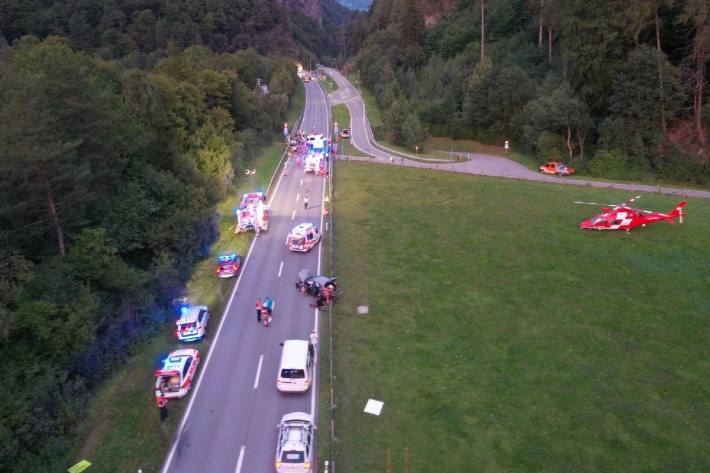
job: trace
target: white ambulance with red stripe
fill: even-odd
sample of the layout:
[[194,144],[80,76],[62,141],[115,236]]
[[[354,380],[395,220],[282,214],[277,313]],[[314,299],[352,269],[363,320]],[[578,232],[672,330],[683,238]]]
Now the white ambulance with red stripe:
[[156,380],[154,390],[158,407],[164,407],[169,399],[174,399],[184,397],[189,391],[200,361],[200,355],[198,350],[192,349],[182,349],[171,352],[165,360],[163,360],[163,368],[155,372]]

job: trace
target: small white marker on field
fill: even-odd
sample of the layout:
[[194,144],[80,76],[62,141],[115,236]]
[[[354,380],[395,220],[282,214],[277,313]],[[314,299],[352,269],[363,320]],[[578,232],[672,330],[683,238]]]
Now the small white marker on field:
[[364,409],[364,412],[377,416],[379,416],[383,408],[384,402],[372,399],[368,399],[367,403]]

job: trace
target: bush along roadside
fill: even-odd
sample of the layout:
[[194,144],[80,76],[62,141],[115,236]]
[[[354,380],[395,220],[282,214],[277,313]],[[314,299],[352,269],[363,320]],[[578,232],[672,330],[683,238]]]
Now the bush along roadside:
[[[284,146],[281,141],[265,148],[259,145],[259,134],[249,130],[236,133],[250,143],[250,149],[242,149],[245,159],[234,167],[234,185],[227,186],[223,191],[224,198],[205,214],[209,220],[211,240],[201,244],[200,261],[191,265],[189,281],[185,284],[178,279],[163,296],[164,302],[160,312],[160,318],[151,329],[140,333],[139,343],[129,343],[127,363],[122,363],[123,358],[104,368],[109,375],[98,389],[93,390],[89,403],[77,406],[77,418],[82,420],[78,430],[67,436],[67,440],[75,440],[69,448],[55,454],[52,468],[40,467],[32,471],[55,471],[66,468],[78,460],[86,458],[102,471],[157,471],[179,421],[185,402],[170,402],[167,420],[161,421],[151,388],[154,381],[153,372],[167,353],[177,348],[174,333],[175,308],[172,301],[185,294],[189,300],[209,307],[213,315],[210,326],[213,330],[219,322],[224,301],[234,281],[217,279],[214,274],[214,256],[226,248],[243,254],[249,246],[251,235],[235,235],[232,210],[239,195],[256,187],[266,188],[283,155]],[[296,83],[289,112],[277,118],[279,126],[286,120],[293,122],[297,120],[303,107],[304,94],[302,86]],[[209,338],[198,346],[204,357],[209,346]],[[166,262],[164,272],[167,278],[176,270]],[[256,169],[255,174],[245,175],[244,169]]]

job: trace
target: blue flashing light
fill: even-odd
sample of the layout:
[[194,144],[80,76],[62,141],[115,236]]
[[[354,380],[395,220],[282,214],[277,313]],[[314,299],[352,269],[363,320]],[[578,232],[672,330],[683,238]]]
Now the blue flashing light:
[[188,311],[189,310],[189,306],[184,304],[180,306],[180,311],[181,315],[185,315]]

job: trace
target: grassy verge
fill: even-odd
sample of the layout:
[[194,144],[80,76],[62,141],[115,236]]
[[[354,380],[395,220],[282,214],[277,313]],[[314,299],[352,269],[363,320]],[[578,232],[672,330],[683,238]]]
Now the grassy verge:
[[[332,119],[333,123],[338,123],[341,129],[346,128],[350,128],[350,115],[346,105],[342,104],[331,107]],[[364,154],[352,145],[349,139],[343,139],[341,138],[338,143],[338,155],[359,156],[364,156]]]
[[[331,417],[331,389],[334,383],[330,375],[331,326],[332,314],[330,310],[321,312],[319,351],[318,361],[320,364],[319,368],[318,429],[317,442],[318,440],[316,472],[324,471],[324,462],[333,458],[334,454],[334,446],[332,442]],[[323,274],[331,274],[334,266],[334,240],[332,218],[326,217],[326,231],[324,227],[322,246],[323,255],[322,270]],[[326,195],[329,195],[330,189],[326,188]],[[336,166],[331,168],[335,172]],[[326,180],[327,187],[330,180]]]
[[326,79],[322,82],[324,89],[327,94],[330,93],[337,91],[339,88],[337,84],[331,77],[326,75]]
[[[174,327],[168,326],[155,337],[137,346],[134,354],[95,394],[87,406],[86,419],[80,430],[79,443],[75,451],[68,453],[68,466],[85,457],[93,463],[92,471],[109,472],[134,472],[141,468],[144,473],[158,472],[189,398],[169,402],[169,418],[161,423],[151,388],[154,382],[153,371],[168,352],[187,345],[178,345],[174,340]],[[276,142],[263,150],[253,165],[257,174],[248,178],[244,176],[234,187],[229,197],[218,205],[220,237],[211,250],[211,256],[197,265],[187,287],[187,296],[191,302],[208,305],[212,312],[211,333],[215,332],[221,318],[225,302],[235,281],[219,279],[214,276],[214,256],[227,251],[235,251],[244,255],[251,241],[252,234],[235,235],[232,211],[241,193],[260,188],[266,189],[284,150],[283,142]],[[305,95],[302,84],[294,98],[288,118],[289,123],[295,123],[303,107]],[[211,341],[209,336],[205,341],[195,345],[204,356],[207,352]]]
[[[364,87],[360,85],[358,89],[362,97],[365,104],[368,119],[373,129],[380,128],[383,124],[382,114],[372,94]],[[349,74],[348,79],[352,85],[356,83],[356,74]]]
[[[590,188],[573,188],[354,163],[339,163],[335,201],[336,271],[346,289],[335,307],[336,467],[343,472],[385,471],[388,448],[392,456],[392,473],[403,473],[404,451],[408,451],[409,471],[604,471],[707,471],[710,467],[710,412],[707,407],[710,373],[709,306],[710,250],[705,237],[710,231],[710,203],[696,199],[688,204],[690,216],[684,225],[653,224],[630,233],[582,233],[576,226],[595,209],[573,205],[573,200],[620,202],[627,194]],[[677,203],[671,196],[644,195],[645,206],[666,211]],[[379,418],[361,412],[369,397],[386,402]],[[357,305],[369,305],[369,315],[356,315]],[[431,209],[420,202],[436,202],[435,221]]]

